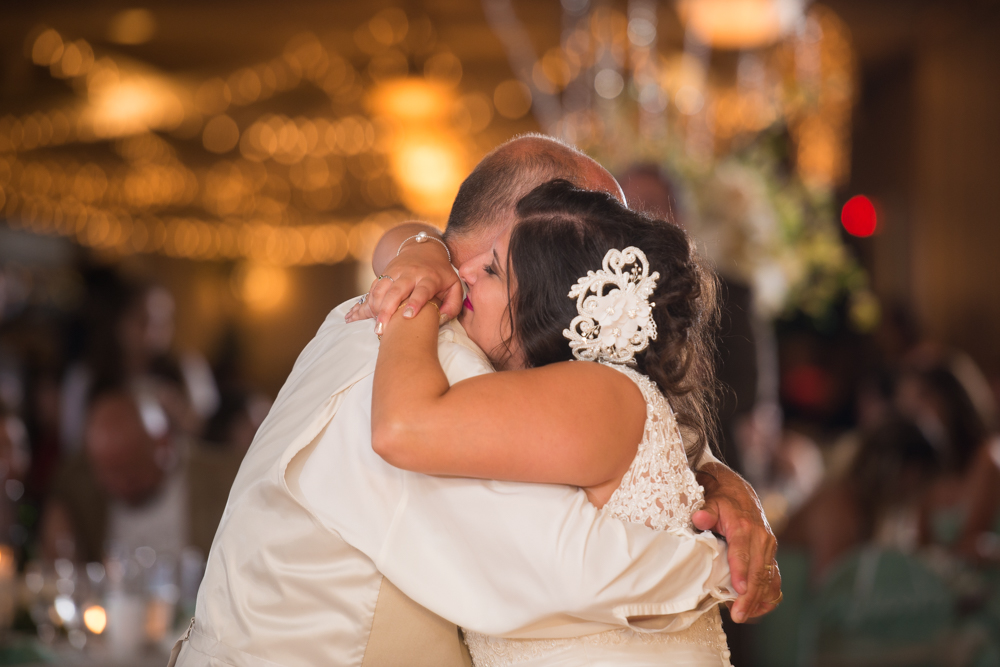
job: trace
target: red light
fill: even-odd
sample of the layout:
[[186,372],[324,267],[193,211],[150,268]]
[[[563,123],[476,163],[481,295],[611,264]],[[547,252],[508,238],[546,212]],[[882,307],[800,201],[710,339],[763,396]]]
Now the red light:
[[841,215],[842,225],[849,234],[860,237],[869,237],[875,232],[877,224],[877,216],[875,208],[870,199],[863,195],[857,195],[848,200],[843,207]]

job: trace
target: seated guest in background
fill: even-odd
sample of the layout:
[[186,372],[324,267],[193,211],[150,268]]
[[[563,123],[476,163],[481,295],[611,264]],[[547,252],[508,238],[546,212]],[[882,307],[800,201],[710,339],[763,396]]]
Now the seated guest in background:
[[970,384],[964,379],[959,366],[951,362],[956,356],[916,365],[904,372],[897,386],[895,401],[899,410],[912,419],[941,456],[942,468],[928,489],[921,525],[921,543],[954,547],[959,540],[969,516],[969,509],[976,504],[971,492],[975,486],[970,482],[977,476],[977,469],[983,466],[992,467],[988,456],[982,456],[989,433],[986,421],[992,417],[978,407]]
[[88,292],[86,307],[86,342],[83,357],[70,365],[62,384],[59,411],[61,450],[66,456],[77,452],[83,443],[88,398],[96,386],[117,383],[146,382],[153,378],[178,385],[177,400],[171,395],[159,397],[165,409],[172,413],[175,429],[194,437],[200,434],[205,421],[218,407],[219,399],[217,386],[206,361],[198,353],[175,354],[172,349],[174,330],[174,301],[169,291],[158,285],[126,279],[111,270],[94,270],[87,276]]
[[939,456],[918,427],[908,420],[894,418],[866,434],[849,473],[826,484],[791,518],[781,537],[782,546],[804,548],[809,554],[813,582],[820,581],[832,565],[855,548],[867,544],[907,551],[915,549],[918,542],[920,509],[927,486],[939,468]]
[[159,554],[177,557],[184,548],[192,545],[207,554],[224,509],[230,487],[239,465],[240,457],[201,446],[176,435],[176,427],[156,396],[169,394],[146,387],[113,385],[97,389],[90,402],[84,434],[83,451],[67,460],[55,478],[42,520],[42,553],[47,558],[72,558],[79,561],[101,560],[110,544],[131,553],[141,546],[151,547]]

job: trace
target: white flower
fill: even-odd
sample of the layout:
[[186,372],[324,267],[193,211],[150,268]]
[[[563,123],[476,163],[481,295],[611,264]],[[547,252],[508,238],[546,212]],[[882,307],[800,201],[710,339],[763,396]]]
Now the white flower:
[[596,297],[595,318],[600,326],[601,340],[601,347],[605,349],[617,348],[626,349],[640,327],[646,327],[650,313],[650,308],[647,301],[638,297],[634,284],[630,284],[625,291],[614,289],[602,297]]

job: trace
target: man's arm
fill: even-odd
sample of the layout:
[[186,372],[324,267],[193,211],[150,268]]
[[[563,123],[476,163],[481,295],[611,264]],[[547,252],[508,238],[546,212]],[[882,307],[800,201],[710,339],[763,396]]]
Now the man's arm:
[[740,595],[730,611],[734,621],[740,622],[768,613],[776,607],[781,593],[781,576],[775,560],[777,541],[768,523],[756,494],[750,485],[737,474],[719,461],[703,463],[697,474],[699,482],[705,489],[705,506],[693,515],[692,519],[697,529],[714,531],[724,536],[728,544],[728,558],[734,590]]
[[[663,627],[678,629],[697,616],[704,605],[733,597],[723,589],[730,581],[722,544],[709,534],[681,537],[612,519],[595,510],[582,491],[564,486],[517,484],[419,475],[392,468],[372,451],[370,440],[371,380],[370,376],[351,387],[291,486],[300,489],[300,499],[323,525],[374,561],[379,570],[412,599],[452,622],[486,633],[543,636],[586,634],[626,624],[631,616],[658,616]],[[441,353],[451,355],[448,367],[485,367],[485,362],[454,343]]]

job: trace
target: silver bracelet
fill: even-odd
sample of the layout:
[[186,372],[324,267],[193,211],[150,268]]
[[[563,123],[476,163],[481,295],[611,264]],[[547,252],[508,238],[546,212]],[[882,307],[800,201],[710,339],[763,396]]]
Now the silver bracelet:
[[450,251],[445,243],[440,239],[431,235],[424,231],[422,231],[404,240],[400,245],[397,251],[397,257],[399,255],[406,243],[414,239],[416,243],[421,244],[430,241],[438,242],[446,251],[449,263],[450,265],[452,261]]

